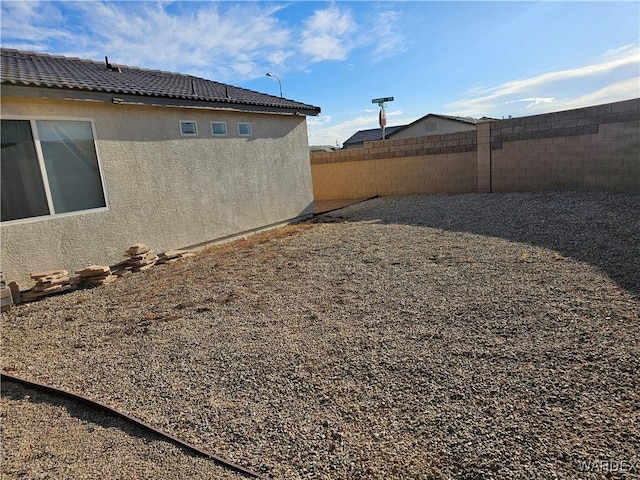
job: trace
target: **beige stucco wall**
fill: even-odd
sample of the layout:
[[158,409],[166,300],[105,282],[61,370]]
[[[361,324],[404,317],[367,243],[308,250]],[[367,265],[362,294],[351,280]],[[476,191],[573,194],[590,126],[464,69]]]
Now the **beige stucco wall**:
[[[394,134],[393,134],[391,138],[406,138],[423,136],[428,135],[435,135],[451,133],[463,131],[475,130],[476,126],[474,125],[450,120],[437,117],[428,117],[414,124],[410,125]],[[428,122],[436,122],[436,129],[427,131],[426,127]]]
[[[158,252],[191,246],[309,215],[314,211],[305,116],[300,116],[126,105],[64,100],[42,100],[2,97],[2,117],[49,118],[69,117],[91,119],[94,123],[108,206],[107,210],[59,217],[45,217],[1,225],[1,267],[8,280],[17,280],[21,287],[30,287],[29,271],[64,268],[74,270],[89,264],[111,264],[121,261],[125,249],[133,243],[144,242]],[[179,120],[197,121],[199,135],[195,137],[180,136]],[[212,137],[210,121],[226,121],[228,137]],[[237,130],[237,122],[251,122],[252,137],[239,137]]]

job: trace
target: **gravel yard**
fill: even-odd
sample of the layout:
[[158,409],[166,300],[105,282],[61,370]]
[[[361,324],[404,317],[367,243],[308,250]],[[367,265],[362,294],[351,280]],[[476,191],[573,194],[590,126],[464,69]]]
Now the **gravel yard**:
[[[640,478],[640,195],[542,192],[534,193],[377,198],[288,227],[215,248],[191,258],[121,278],[112,285],[69,293],[12,309],[2,317],[2,366],[8,373],[67,389],[109,404],[225,458],[278,479],[555,479]],[[65,400],[6,383],[2,385],[3,478],[149,478],[242,478],[213,464],[113,418]]]

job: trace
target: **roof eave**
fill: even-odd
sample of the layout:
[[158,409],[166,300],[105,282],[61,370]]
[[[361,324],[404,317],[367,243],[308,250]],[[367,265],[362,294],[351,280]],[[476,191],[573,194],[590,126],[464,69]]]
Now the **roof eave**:
[[316,116],[320,113],[320,109],[305,108],[293,106],[289,107],[277,106],[252,102],[248,102],[221,100],[200,100],[153,96],[114,95],[110,93],[111,103],[118,105],[131,105],[199,109],[224,110],[243,111],[257,113],[292,114],[310,116]]
[[[261,113],[273,113],[296,114],[310,116],[317,116],[322,110],[318,107],[304,104],[284,105],[271,104],[266,102],[253,102],[227,98],[212,99],[172,95],[151,95],[134,92],[101,89],[77,88],[54,85],[39,85],[31,83],[3,80],[3,95],[11,95],[12,90],[20,96],[30,96],[38,98],[46,98],[76,100],[86,100],[102,101],[107,103],[154,106],[234,110],[251,111]],[[24,95],[28,92],[37,92],[33,95]],[[6,87],[15,87],[8,91]]]

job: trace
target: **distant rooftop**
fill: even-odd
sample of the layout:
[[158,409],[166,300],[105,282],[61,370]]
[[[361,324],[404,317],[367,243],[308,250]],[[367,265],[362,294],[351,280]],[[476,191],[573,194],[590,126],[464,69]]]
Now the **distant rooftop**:
[[185,101],[191,104],[214,103],[231,107],[235,105],[255,106],[272,111],[298,112],[307,115],[318,115],[321,109],[315,106],[189,75],[113,64],[109,63],[106,57],[104,62],[8,49],[0,49],[1,61],[0,73],[1,83],[45,88],[95,92],[161,99],[173,99]]
[[[343,145],[355,144],[359,144],[368,141],[382,140],[382,133],[380,128],[373,129],[361,130],[357,132],[351,137],[344,142]],[[401,125],[399,126],[390,126],[385,128],[385,135],[387,136],[405,127],[407,125]]]
[[[396,133],[414,124],[423,120],[427,117],[437,117],[449,120],[452,120],[467,124],[476,124],[476,119],[469,117],[464,117],[436,114],[430,113],[409,124],[396,126],[389,126],[385,128],[385,137],[391,137]],[[382,139],[382,133],[380,128],[375,128],[373,129],[361,130],[357,132],[343,143],[343,146],[358,145],[366,141],[374,141]]]

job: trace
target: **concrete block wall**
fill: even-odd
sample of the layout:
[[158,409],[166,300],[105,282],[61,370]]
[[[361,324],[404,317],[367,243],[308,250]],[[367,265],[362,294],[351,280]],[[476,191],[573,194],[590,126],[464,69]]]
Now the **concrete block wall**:
[[640,192],[640,98],[627,101],[573,110],[492,122],[491,127],[491,187],[493,192],[505,192],[558,189],[567,190],[599,189],[623,192]]
[[315,201],[369,197],[376,195],[396,195],[452,193],[599,189],[622,192],[640,193],[640,98],[626,101],[572,110],[512,119],[479,121],[476,131],[369,142],[361,148],[311,154],[311,166]]
[[369,142],[365,142],[364,147],[330,152],[315,152],[311,154],[311,160],[314,197],[316,201],[367,197],[377,195],[404,195],[446,193],[467,193],[476,191],[477,178],[475,170],[476,154],[476,135],[474,131],[448,134]]

